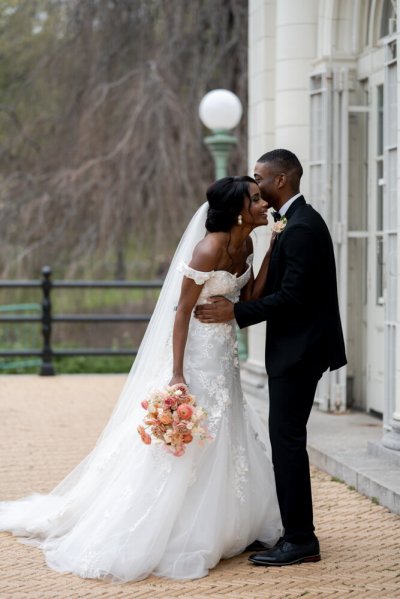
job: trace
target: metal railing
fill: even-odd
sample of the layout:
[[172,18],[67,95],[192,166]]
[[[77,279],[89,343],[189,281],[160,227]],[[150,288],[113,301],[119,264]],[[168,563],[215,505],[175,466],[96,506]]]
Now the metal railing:
[[[0,347],[2,343],[6,347],[31,348],[39,346],[38,339],[38,329],[35,322],[28,322],[25,316],[34,317],[39,317],[41,314],[41,304],[37,303],[20,303],[8,305],[0,305],[0,320],[6,323],[0,328]],[[29,367],[37,367],[41,365],[41,361],[39,357],[20,357],[20,359],[6,360],[4,361],[0,360],[0,371],[19,369],[25,369]],[[23,326],[13,327],[10,315],[16,316],[17,315],[22,316]]]
[[41,288],[43,296],[41,304],[41,315],[31,315],[9,314],[5,315],[0,313],[0,323],[41,323],[41,331],[43,340],[41,349],[28,348],[20,349],[0,349],[0,358],[15,357],[41,357],[40,375],[47,376],[56,374],[53,363],[53,357],[88,356],[135,356],[139,348],[125,349],[99,348],[53,349],[51,336],[54,323],[62,323],[131,322],[148,322],[152,314],[117,314],[66,314],[52,315],[52,289],[68,288],[113,289],[160,289],[162,285],[162,280],[144,281],[75,281],[51,280],[51,267],[46,266],[42,269],[42,280],[0,280],[0,288]]

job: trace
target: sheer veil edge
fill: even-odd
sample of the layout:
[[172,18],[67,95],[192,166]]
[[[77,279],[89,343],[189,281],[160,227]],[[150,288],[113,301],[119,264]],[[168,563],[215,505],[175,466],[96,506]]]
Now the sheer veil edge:
[[128,426],[132,431],[132,436],[137,435],[135,428],[144,415],[141,403],[151,389],[167,383],[171,374],[171,350],[169,345],[183,274],[177,269],[182,261],[189,262],[194,248],[206,233],[205,226],[208,205],[206,201],[193,216],[182,237],[173,258],[156,306],[137,355],[117,403],[107,424],[91,453],[62,481],[47,495],[36,494],[14,501],[0,502],[0,530],[6,530],[27,538],[29,543],[39,545],[44,541],[64,534],[82,514],[90,508],[90,498],[95,497],[97,487],[106,484],[100,473],[115,454]]

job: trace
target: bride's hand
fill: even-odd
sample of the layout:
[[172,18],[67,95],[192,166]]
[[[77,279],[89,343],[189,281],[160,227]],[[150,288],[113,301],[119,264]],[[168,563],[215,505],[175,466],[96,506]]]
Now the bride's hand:
[[277,232],[273,231],[270,240],[269,251],[271,251],[274,245],[275,241],[277,237]]
[[182,376],[173,376],[169,383],[169,386],[172,386],[176,384],[182,384],[186,385],[186,382],[184,377]]

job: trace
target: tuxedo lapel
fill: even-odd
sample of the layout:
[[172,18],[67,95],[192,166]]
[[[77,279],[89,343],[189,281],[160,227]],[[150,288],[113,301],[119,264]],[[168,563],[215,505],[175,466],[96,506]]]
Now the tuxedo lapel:
[[[285,231],[285,230],[277,236],[271,254],[269,271],[268,272],[265,290],[267,294],[275,291],[278,284],[279,276],[279,259],[281,238]],[[282,218],[286,218],[289,221],[287,226],[289,226],[290,220],[298,208],[299,208],[307,204],[303,196],[300,196],[293,202],[285,214]]]
[[289,220],[290,218],[293,214],[300,206],[304,206],[306,204],[305,200],[303,196],[300,196],[293,202],[289,208],[284,216],[285,217]]
[[[299,196],[291,205],[284,216],[281,218],[285,218],[288,220],[300,206],[304,206],[306,204],[305,200],[303,196]],[[272,253],[276,252],[278,246],[280,241],[281,236],[284,232],[283,230],[282,233],[279,233],[273,247],[272,252]]]

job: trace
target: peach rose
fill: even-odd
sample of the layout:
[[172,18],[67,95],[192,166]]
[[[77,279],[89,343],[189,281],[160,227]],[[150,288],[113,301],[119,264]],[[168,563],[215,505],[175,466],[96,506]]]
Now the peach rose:
[[161,416],[160,415],[159,420],[162,424],[167,425],[171,424],[173,421],[172,417],[168,414],[165,414]]
[[193,410],[191,406],[186,404],[181,404],[178,408],[177,410],[179,417],[185,420],[189,420],[193,414]]
[[287,224],[287,218],[284,216],[273,225],[273,232],[277,234],[277,235],[283,232]]
[[144,432],[143,436],[141,437],[143,442],[148,445],[151,444],[151,437],[148,433]]
[[175,451],[173,453],[174,456],[179,457],[183,455],[185,451],[184,447],[177,447]]
[[188,433],[189,434],[184,434],[182,438],[183,442],[187,444],[192,442],[193,438],[193,436],[192,435]]
[[151,444],[151,436],[145,431],[144,427],[140,425],[140,426],[137,427],[137,430],[141,437],[141,440],[146,444]]
[[188,429],[186,423],[181,422],[175,425],[175,430],[180,434],[184,434],[188,432]]
[[154,436],[160,437],[161,439],[166,431],[166,427],[160,424],[159,425],[155,425],[151,427],[151,430]]

